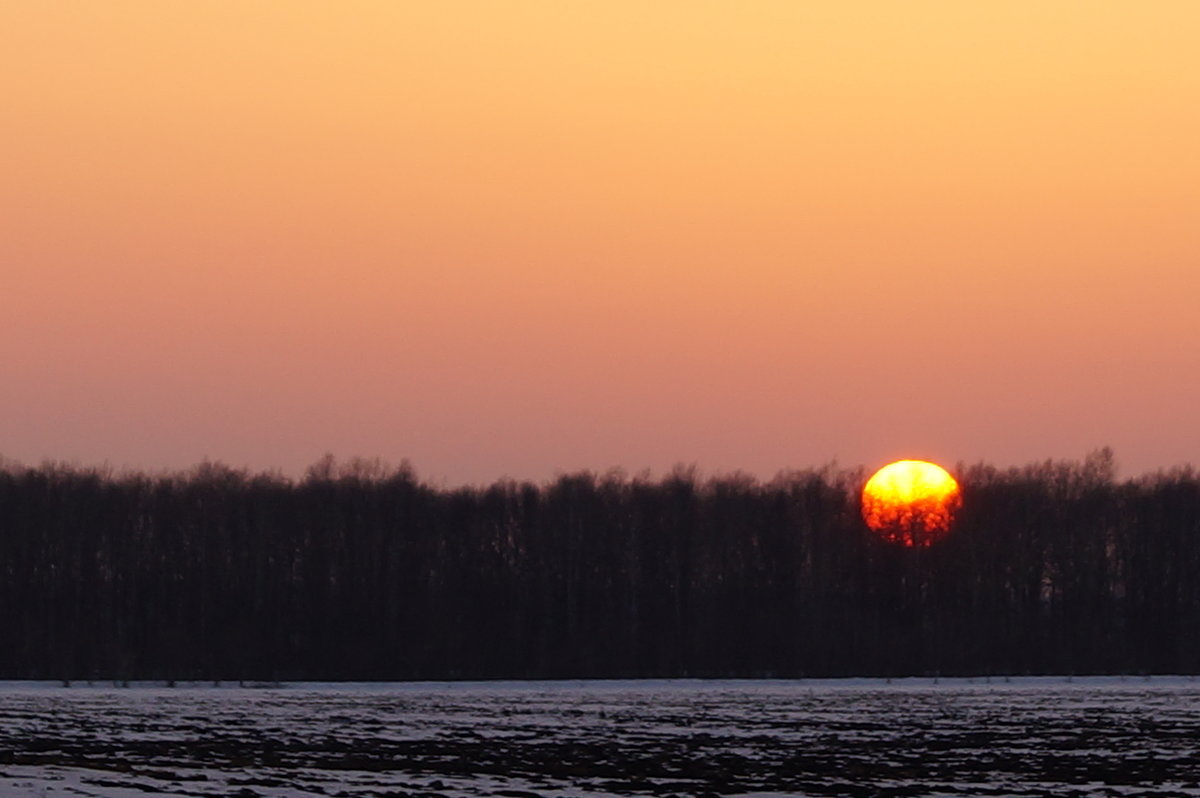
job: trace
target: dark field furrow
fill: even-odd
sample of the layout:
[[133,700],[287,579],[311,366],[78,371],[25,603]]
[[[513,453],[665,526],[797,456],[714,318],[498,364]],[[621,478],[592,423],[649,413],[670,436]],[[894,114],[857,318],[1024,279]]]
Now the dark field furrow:
[[0,795],[466,796],[715,795],[758,794],[880,796],[937,795],[1079,796],[1200,795],[1200,686],[1178,679],[1153,682],[1045,682],[1013,684],[677,683],[348,686],[268,690],[184,689],[13,688],[0,693]]

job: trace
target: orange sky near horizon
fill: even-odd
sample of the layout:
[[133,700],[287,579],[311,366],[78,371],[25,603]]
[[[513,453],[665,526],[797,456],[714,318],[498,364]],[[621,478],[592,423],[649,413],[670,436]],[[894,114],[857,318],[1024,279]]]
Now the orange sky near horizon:
[[1200,459],[1200,362],[1196,308],[1200,295],[1200,3],[884,2],[368,2],[115,0],[77,5],[18,0],[0,6],[0,285],[3,295],[0,456],[31,463],[49,459],[154,469],[185,467],[204,458],[296,474],[323,454],[409,459],[423,476],[457,485],[618,466],[635,471],[692,462],[707,472],[882,463],[903,457],[1013,465],[1112,445],[1125,475]]

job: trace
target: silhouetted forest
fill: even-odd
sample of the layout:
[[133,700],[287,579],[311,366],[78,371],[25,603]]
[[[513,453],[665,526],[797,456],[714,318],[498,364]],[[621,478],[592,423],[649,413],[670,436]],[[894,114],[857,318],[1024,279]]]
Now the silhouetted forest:
[[1114,479],[1111,452],[1102,449],[1080,462],[1047,462],[1004,471],[984,464],[958,468],[964,503],[954,534],[933,548],[907,549],[880,541],[864,527],[857,504],[865,473],[831,468],[785,473],[766,483],[739,474],[703,479],[683,467],[660,479],[584,473],[564,475],[546,484],[505,481],[486,487],[447,489],[420,483],[410,468],[324,459],[298,481],[207,464],[173,475],[118,474],[56,465],[0,468],[0,677],[49,679],[365,679],[1089,673],[1200,672],[1200,475],[1188,468],[1122,481]]

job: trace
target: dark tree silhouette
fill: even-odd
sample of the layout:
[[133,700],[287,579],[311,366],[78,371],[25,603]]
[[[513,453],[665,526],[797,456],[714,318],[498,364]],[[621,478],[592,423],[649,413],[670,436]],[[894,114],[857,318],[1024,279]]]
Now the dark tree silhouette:
[[661,479],[577,472],[542,485],[505,480],[486,487],[440,489],[421,483],[410,467],[322,459],[299,481],[204,463],[183,474],[124,474],[58,465],[0,467],[0,674],[2,678],[215,680],[488,678],[1198,672],[1200,661],[1200,477],[1191,467],[1118,482],[1110,450],[1100,450],[1080,462],[1047,462],[1003,471],[984,464],[957,468],[964,503],[953,534],[933,548],[905,550],[867,532],[857,508],[864,472],[827,469],[783,473],[766,483],[739,473],[703,480],[693,468],[678,468]]

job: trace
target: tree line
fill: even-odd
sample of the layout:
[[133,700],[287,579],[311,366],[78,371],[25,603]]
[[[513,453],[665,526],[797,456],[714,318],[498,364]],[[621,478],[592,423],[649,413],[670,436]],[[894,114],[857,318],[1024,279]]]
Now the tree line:
[[706,478],[683,466],[662,477],[569,473],[543,484],[507,480],[483,487],[444,488],[422,483],[410,467],[325,458],[297,480],[204,463],[185,473],[152,475],[55,465],[0,467],[0,678],[218,680],[885,676],[1200,672],[1200,474],[1189,467],[1121,481],[1115,478],[1111,451],[1101,450],[1080,461],[1047,462],[1003,470],[984,464],[958,467],[964,502],[952,535],[929,549],[908,549],[884,542],[867,530],[858,512],[863,470],[817,469],[782,473],[767,482],[739,474]]

